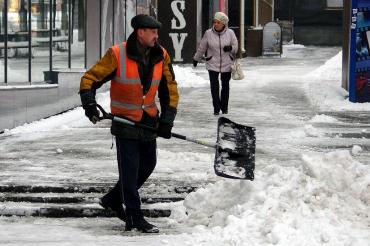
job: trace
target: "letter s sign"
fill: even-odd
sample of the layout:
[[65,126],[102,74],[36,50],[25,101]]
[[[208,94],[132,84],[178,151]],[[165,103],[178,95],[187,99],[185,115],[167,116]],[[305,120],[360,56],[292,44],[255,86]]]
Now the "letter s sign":
[[[186,27],[186,22],[183,13],[182,13],[185,9],[185,1],[183,0],[177,0],[172,2],[171,3],[171,8],[173,13],[178,20],[179,24],[177,26],[177,22],[174,17],[173,19],[172,17],[171,24],[171,29],[182,29]],[[181,13],[178,7],[178,5],[179,3],[182,12]]]

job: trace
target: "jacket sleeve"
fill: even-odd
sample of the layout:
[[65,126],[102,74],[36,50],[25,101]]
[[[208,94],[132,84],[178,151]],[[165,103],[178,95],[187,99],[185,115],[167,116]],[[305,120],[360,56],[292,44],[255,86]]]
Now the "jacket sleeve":
[[195,54],[193,58],[195,60],[199,62],[200,62],[203,55],[204,55],[208,48],[208,32],[206,32],[202,38],[196,53]]
[[80,88],[79,92],[82,104],[83,108],[84,107],[90,104],[96,104],[95,96],[96,92],[96,89],[100,88],[104,83],[110,80],[114,77],[117,68],[117,64],[116,59],[112,50],[113,49],[109,49],[103,57],[91,68],[86,72],[84,74],[81,79],[80,84]]
[[99,88],[106,82],[110,80],[114,77],[117,66],[116,58],[115,57],[112,49],[110,48],[101,59],[82,76],[80,84],[80,92],[83,91],[95,89]]
[[161,109],[160,121],[173,125],[174,120],[177,112],[177,108],[179,99],[179,95],[174,73],[170,57],[164,48],[164,58],[162,70],[162,78],[159,86],[158,93]]

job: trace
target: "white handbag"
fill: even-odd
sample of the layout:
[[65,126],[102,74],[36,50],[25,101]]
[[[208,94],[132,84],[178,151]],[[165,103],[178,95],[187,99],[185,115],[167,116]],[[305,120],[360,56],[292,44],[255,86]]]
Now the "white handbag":
[[239,60],[236,58],[235,57],[233,64],[231,66],[231,76],[233,80],[240,80],[244,79],[244,75],[240,62],[239,64]]

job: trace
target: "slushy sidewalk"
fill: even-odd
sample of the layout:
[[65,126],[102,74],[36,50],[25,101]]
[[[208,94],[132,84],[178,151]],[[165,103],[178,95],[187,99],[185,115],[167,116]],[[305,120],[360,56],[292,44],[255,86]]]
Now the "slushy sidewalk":
[[[340,48],[289,46],[281,58],[246,58],[241,61],[247,77],[241,81],[231,81],[229,114],[225,116],[238,123],[255,127],[257,139],[255,181],[231,181],[215,176],[213,168],[214,150],[206,147],[175,139],[158,139],[158,166],[143,190],[144,206],[151,221],[158,224],[161,231],[160,235],[144,235],[137,233],[124,233],[123,228],[124,224],[110,215],[103,214],[96,200],[117,180],[116,155],[109,129],[109,121],[93,125],[86,119],[81,108],[5,132],[0,137],[0,190],[2,199],[0,203],[0,214],[29,215],[25,216],[0,217],[0,244],[5,245],[234,245],[290,245],[291,240],[319,245],[326,242],[330,245],[341,245],[352,240],[354,246],[370,241],[368,209],[370,198],[356,199],[349,204],[340,198],[336,204],[325,188],[330,180],[338,186],[343,182],[319,176],[325,172],[313,163],[323,163],[323,159],[313,159],[323,154],[330,165],[345,160],[349,163],[357,161],[369,166],[370,140],[369,105],[343,107],[340,111],[329,103],[340,99],[340,80],[334,90],[328,90],[334,83],[325,77],[319,83],[314,75],[310,74],[339,52]],[[178,133],[212,142],[216,140],[218,118],[213,115],[207,72],[202,64],[193,70],[190,65],[175,67],[175,72],[180,88],[180,104],[173,131]],[[318,196],[325,197],[331,220],[343,219],[334,230],[326,220],[319,220],[325,228],[322,235],[316,238],[320,225],[305,220],[304,213],[306,205],[314,218],[320,216],[319,201],[310,200],[315,190]],[[59,218],[50,218],[32,214],[51,206],[62,207],[67,211]],[[98,96],[98,103],[109,109],[109,94],[103,93]],[[303,168],[310,165],[317,172],[312,175]],[[79,209],[80,213],[73,218],[66,213]],[[311,234],[303,228],[312,223]],[[343,209],[332,209],[331,204],[337,205]],[[308,201],[298,202],[305,199],[300,195],[309,196]],[[334,157],[325,153],[332,152],[339,153]],[[349,237],[351,233],[356,233],[356,240]],[[278,225],[286,225],[286,232],[282,229]],[[354,218],[355,209],[361,214]],[[15,197],[29,197],[22,200]],[[340,170],[345,174],[349,170]]]

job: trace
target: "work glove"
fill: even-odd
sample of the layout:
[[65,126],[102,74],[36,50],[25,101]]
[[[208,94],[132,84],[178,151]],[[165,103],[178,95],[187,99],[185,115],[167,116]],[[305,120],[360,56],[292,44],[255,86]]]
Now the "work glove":
[[97,121],[99,121],[99,117],[100,115],[98,110],[96,106],[95,93],[95,91],[89,90],[85,91],[81,91],[80,94],[82,105],[85,111],[85,114],[93,124],[96,124]]
[[230,45],[225,46],[223,48],[224,52],[230,52],[232,50],[232,46]]
[[99,117],[100,115],[99,111],[96,106],[96,104],[88,104],[83,107],[85,111],[85,114],[93,124],[95,124],[99,121]]
[[160,121],[158,126],[158,130],[157,132],[158,136],[162,137],[166,139],[170,139],[171,137],[171,135],[172,125],[168,123]]
[[194,60],[193,61],[193,66],[196,67],[197,67],[198,61]]

